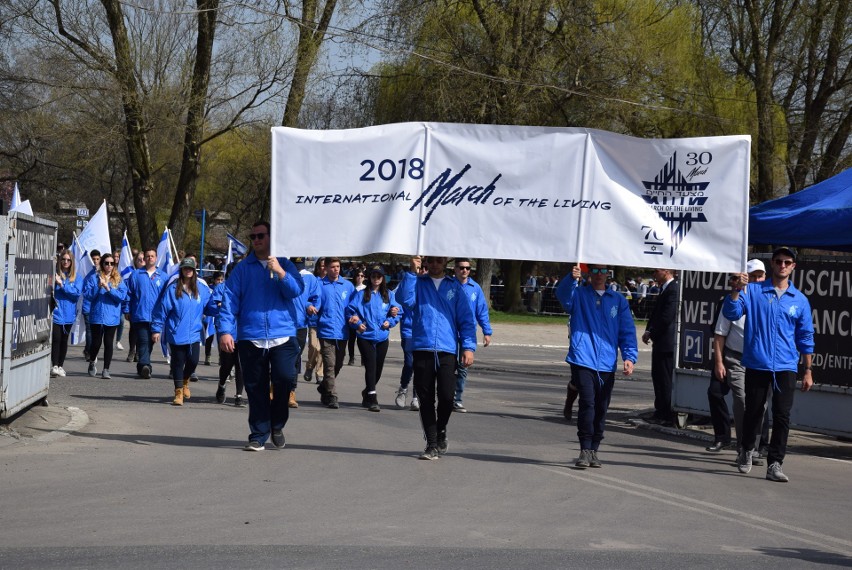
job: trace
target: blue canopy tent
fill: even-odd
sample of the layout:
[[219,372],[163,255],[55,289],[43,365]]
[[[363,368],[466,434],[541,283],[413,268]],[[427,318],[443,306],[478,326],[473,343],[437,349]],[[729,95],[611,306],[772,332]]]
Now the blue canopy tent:
[[827,250],[852,252],[852,167],[833,177],[793,194],[763,203],[749,209],[749,244],[786,245]]

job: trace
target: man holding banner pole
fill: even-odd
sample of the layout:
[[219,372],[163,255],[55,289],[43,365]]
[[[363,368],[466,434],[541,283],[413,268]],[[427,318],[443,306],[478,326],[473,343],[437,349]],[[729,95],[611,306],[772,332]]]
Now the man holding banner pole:
[[396,294],[406,313],[412,313],[412,338],[414,387],[421,406],[419,411],[427,446],[419,458],[433,461],[448,451],[447,424],[452,413],[456,384],[455,371],[457,360],[459,365],[469,367],[473,364],[476,347],[476,322],[471,304],[459,282],[445,277],[446,257],[427,256],[425,260],[428,270],[427,274],[418,276],[421,262],[419,257],[411,258],[410,271],[403,277]]

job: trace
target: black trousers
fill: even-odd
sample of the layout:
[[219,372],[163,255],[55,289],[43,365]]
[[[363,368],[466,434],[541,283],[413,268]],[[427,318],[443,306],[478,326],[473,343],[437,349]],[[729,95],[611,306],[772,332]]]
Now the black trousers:
[[382,375],[383,367],[389,344],[388,340],[376,343],[359,337],[357,340],[358,348],[362,358],[365,370],[365,388],[367,393],[375,392],[376,386]]
[[244,388],[244,379],[237,350],[233,352],[220,352],[219,385],[224,387],[233,368],[235,373],[236,395],[242,395]]
[[437,445],[437,434],[446,430],[449,419],[453,411],[453,405],[456,383],[455,373],[456,357],[455,353],[424,351],[414,351],[413,356],[414,382],[414,389],[420,401],[420,416],[427,445],[433,446]]
[[674,353],[652,350],[652,379],[655,395],[654,408],[655,406],[655,415],[658,419],[669,421],[673,420],[672,407],[671,403],[672,397],[672,382],[674,363]]
[[746,399],[744,417],[744,450],[753,451],[755,439],[769,391],[772,390],[772,428],[768,454],[768,464],[775,462],[782,463],[785,457],[789,431],[791,409],[793,404],[796,387],[796,371],[784,371],[772,372],[746,369],[745,384]]
[[103,363],[103,369],[109,369],[113,354],[114,338],[118,326],[109,326],[91,323],[92,341],[89,353],[90,359],[94,360],[98,356],[102,343],[104,348]]
[[71,329],[73,325],[62,325],[54,323],[52,327],[51,354],[52,366],[57,366],[62,367],[67,354],[68,343]]

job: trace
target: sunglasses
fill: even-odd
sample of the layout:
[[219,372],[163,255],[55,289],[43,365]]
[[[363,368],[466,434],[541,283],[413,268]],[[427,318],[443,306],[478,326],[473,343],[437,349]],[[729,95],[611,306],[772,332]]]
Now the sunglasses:
[[608,273],[609,270],[606,268],[594,268],[590,269],[590,274],[604,274]]
[[457,266],[456,269],[463,271],[469,271],[472,269],[471,266]]
[[70,263],[71,261],[72,260],[68,258],[64,258],[60,260],[62,261],[60,262],[65,263]]
[[795,263],[793,260],[785,259],[775,259],[774,258],[773,263],[778,266],[789,266]]
[[378,273],[374,273],[370,275],[371,279],[376,278],[382,279],[384,276]]
[[101,264],[104,266],[114,266],[115,264],[115,262],[111,261],[105,261]]
[[249,236],[250,240],[254,241],[254,240],[266,238],[265,237],[269,234],[265,233],[259,233],[255,234],[249,234]]

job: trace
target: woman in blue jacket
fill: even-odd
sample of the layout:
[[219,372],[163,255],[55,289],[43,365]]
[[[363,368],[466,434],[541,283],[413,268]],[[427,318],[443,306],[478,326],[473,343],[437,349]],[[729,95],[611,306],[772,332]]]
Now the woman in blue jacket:
[[381,376],[388,347],[389,330],[398,323],[400,307],[394,298],[393,293],[388,290],[384,270],[377,265],[370,272],[370,282],[367,287],[353,295],[345,312],[349,326],[356,331],[358,348],[363,360],[365,371],[365,388],[362,392],[362,405],[371,411],[380,412],[380,407],[377,401],[376,385]]
[[128,290],[117,269],[115,257],[111,254],[107,253],[100,258],[98,271],[87,281],[84,296],[90,305],[89,320],[91,325],[92,343],[89,356],[90,360],[88,370],[89,375],[93,377],[97,374],[95,362],[102,343],[104,347],[104,368],[101,375],[103,379],[110,379],[109,369],[112,359],[115,334],[122,316],[122,305],[128,294]]
[[59,256],[57,269],[55,274],[53,324],[52,329],[51,357],[52,361],[51,377],[65,377],[66,373],[63,367],[67,352],[68,342],[71,329],[77,317],[77,303],[81,293],[81,281],[77,278],[75,261],[71,251],[65,249]]
[[154,306],[151,325],[152,343],[156,344],[160,339],[160,335],[166,332],[169,345],[171,375],[174,381],[174,394],[173,405],[180,406],[191,397],[189,386],[190,378],[198,365],[203,315],[215,316],[219,313],[217,303],[213,300],[211,291],[204,281],[198,279],[195,260],[186,257],[179,265],[180,276],[166,287]]

